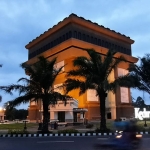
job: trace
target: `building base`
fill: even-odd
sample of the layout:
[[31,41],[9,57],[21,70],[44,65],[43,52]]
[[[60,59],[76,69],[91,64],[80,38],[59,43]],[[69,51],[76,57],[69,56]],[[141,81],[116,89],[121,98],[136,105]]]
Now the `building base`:
[[134,115],[134,107],[132,106],[118,106],[120,107],[116,107],[116,115],[117,113],[116,119],[122,118],[123,117],[128,118],[132,118]]

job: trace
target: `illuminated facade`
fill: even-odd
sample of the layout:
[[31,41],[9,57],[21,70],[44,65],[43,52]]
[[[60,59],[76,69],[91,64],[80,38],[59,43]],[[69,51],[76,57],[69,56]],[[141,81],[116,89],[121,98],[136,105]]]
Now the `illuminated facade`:
[[[78,16],[72,13],[71,15],[60,22],[56,25],[46,31],[38,37],[27,44],[26,47],[28,50],[28,63],[31,64],[37,61],[37,56],[42,55],[50,60],[55,57],[57,57],[57,62],[56,66],[59,67],[67,63],[63,69],[66,71],[73,69],[72,61],[75,57],[82,56],[87,56],[87,53],[82,49],[88,48],[92,48],[101,54],[105,55],[110,48],[118,51],[117,56],[123,55],[127,59],[127,63],[122,63],[116,68],[112,71],[109,77],[110,81],[121,75],[127,74],[127,69],[130,63],[136,63],[138,58],[132,57],[131,46],[134,42],[133,40],[126,36],[97,24]],[[131,102],[130,89],[126,88],[118,88],[116,93],[109,92],[107,97],[106,104],[107,111],[105,116],[109,119],[115,119],[121,117],[129,117],[133,116],[134,110],[132,106],[131,107]],[[85,108],[89,110],[85,114],[85,118],[92,120],[99,119],[100,116],[99,111],[99,103],[98,99],[95,95],[95,90],[89,90],[84,94],[80,96],[78,94],[78,90],[74,90],[68,94],[78,101],[78,108]],[[41,111],[41,106],[40,102],[36,103],[30,103],[29,110],[29,118],[27,119],[34,120],[39,120]],[[62,74],[57,77],[54,87],[55,86],[63,83],[65,79],[65,75]]]

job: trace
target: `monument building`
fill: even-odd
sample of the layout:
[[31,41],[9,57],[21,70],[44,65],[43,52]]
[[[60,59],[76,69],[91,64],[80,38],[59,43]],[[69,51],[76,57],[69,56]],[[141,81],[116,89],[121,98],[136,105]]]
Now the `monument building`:
[[[35,63],[37,61],[37,57],[41,55],[50,60],[57,57],[56,67],[60,67],[64,65],[63,71],[67,72],[73,68],[72,60],[79,56],[88,56],[84,49],[88,49],[92,48],[96,50],[100,55],[105,55],[109,49],[113,49],[117,51],[117,56],[123,55],[126,58],[127,62],[121,64],[111,72],[109,79],[110,81],[121,75],[128,73],[127,69],[130,63],[136,63],[138,59],[132,56],[132,51],[131,46],[134,42],[131,38],[120,33],[110,29],[91,21],[78,16],[75,14],[71,14],[62,21],[52,27],[34,39],[25,46],[28,51],[28,63],[31,64]],[[68,120],[76,121],[78,116],[74,116],[75,112],[79,112],[75,109],[79,109],[80,118],[82,119],[83,117],[89,120],[95,120],[100,118],[99,109],[99,101],[94,90],[89,90],[83,95],[79,96],[79,90],[73,90],[68,94],[74,98],[66,107],[60,108],[59,102],[55,109],[50,107],[50,113],[51,119],[56,119],[60,120],[64,122]],[[131,104],[132,100],[131,99],[130,88],[119,87],[115,94],[109,91],[106,101],[106,117],[109,119],[114,119],[122,117],[129,117],[133,116],[134,110]],[[28,120],[38,120],[42,118],[42,106],[41,102],[36,103],[32,101],[29,106],[29,113]],[[60,74],[56,79],[54,86],[58,86],[62,84],[65,80],[65,74]],[[87,111],[81,111],[82,109]],[[86,114],[83,116],[83,112]]]

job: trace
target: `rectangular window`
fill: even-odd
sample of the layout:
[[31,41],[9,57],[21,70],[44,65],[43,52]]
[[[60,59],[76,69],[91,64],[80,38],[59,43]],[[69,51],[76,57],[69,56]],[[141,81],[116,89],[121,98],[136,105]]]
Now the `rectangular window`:
[[87,90],[87,101],[98,101],[98,97],[96,91],[97,90]]
[[[125,87],[120,87],[121,103],[129,103],[129,95],[128,91],[129,89]],[[127,74],[128,74],[128,70],[122,68],[118,68],[118,76],[123,76]]]

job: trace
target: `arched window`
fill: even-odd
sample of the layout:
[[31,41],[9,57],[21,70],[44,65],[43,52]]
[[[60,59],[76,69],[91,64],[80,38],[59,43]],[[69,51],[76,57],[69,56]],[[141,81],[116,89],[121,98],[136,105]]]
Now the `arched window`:
[[77,31],[74,31],[74,38],[77,38]]
[[51,49],[53,46],[53,42],[51,42]]
[[65,35],[63,35],[63,41],[65,41]]
[[114,51],[114,44],[112,44],[112,48]]
[[105,43],[103,39],[102,42],[102,46],[104,47],[105,46],[104,43]]
[[121,52],[124,53],[124,50],[122,46],[121,48]]
[[97,46],[97,38],[96,39],[95,37],[94,42]]
[[124,53],[127,54],[126,48],[124,48]]
[[81,39],[81,34],[82,33],[78,32],[78,39],[82,40]]
[[98,39],[98,45],[101,46],[101,39]]
[[119,45],[118,47],[118,51],[121,52],[120,47]]
[[117,45],[115,45],[115,51],[119,51],[117,49]]
[[56,39],[56,44],[59,44],[59,38]]
[[111,44],[112,43],[108,42],[108,48],[111,49]]
[[89,35],[86,36],[86,41],[89,42],[90,42],[89,37]]
[[59,37],[60,44],[62,41],[62,37],[63,36]]
[[51,45],[51,43],[48,43],[48,49],[50,49]]
[[54,40],[53,44],[55,47],[56,43],[56,40]]
[[68,33],[66,33],[66,40],[69,39]]
[[109,42],[105,41],[105,47],[108,48],[109,46],[108,47],[108,43]]
[[91,43],[93,43],[93,37],[91,35]]
[[72,31],[69,31],[69,38],[73,37],[72,36]]
[[85,34],[82,34],[82,40],[85,41],[86,41],[86,39]]

